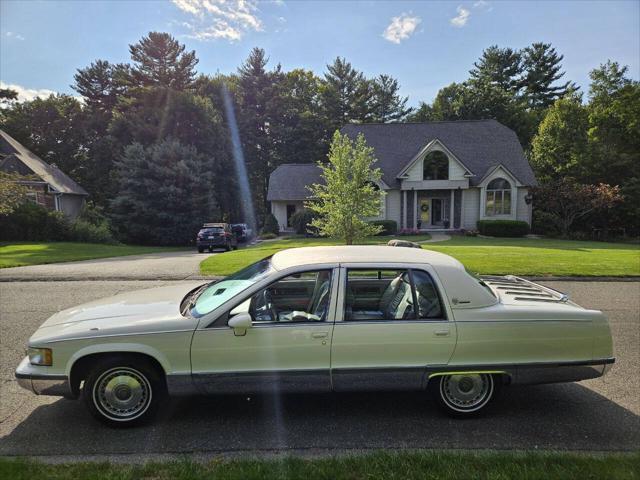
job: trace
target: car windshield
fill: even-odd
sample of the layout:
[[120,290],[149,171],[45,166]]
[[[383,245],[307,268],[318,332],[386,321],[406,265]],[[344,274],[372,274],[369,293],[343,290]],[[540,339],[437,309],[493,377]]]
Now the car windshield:
[[222,280],[208,285],[207,287],[196,293],[196,298],[190,310],[191,315],[197,318],[201,317],[209,313],[233,297],[244,291],[262,279],[273,271],[272,263],[270,257],[257,262],[234,274],[229,276]]

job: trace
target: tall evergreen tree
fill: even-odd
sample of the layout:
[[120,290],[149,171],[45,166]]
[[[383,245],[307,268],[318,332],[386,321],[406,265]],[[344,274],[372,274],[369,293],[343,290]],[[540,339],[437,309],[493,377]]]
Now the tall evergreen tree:
[[119,64],[115,65],[103,60],[97,60],[84,69],[79,69],[74,76],[75,83],[71,87],[82,96],[86,107],[99,114],[105,114],[110,118],[112,111],[116,105],[119,96],[123,95],[126,90],[126,85],[123,73],[128,71],[129,67],[127,65]]
[[606,103],[614,96],[626,86],[633,84],[632,80],[627,76],[628,70],[628,66],[622,66],[617,62],[609,60],[604,64],[601,64],[598,68],[591,70],[590,75],[591,82],[589,92],[589,97],[592,104],[597,103]]
[[556,83],[565,75],[561,63],[565,56],[559,54],[550,44],[538,42],[522,50],[522,66],[524,71],[521,86],[530,107],[543,109],[551,105],[557,99],[578,88],[573,82],[567,81],[561,84]]
[[472,82],[488,83],[499,87],[510,93],[517,93],[520,87],[522,68],[522,59],[519,51],[508,48],[501,48],[496,45],[493,45],[484,50],[480,59],[474,63],[474,68],[469,72]]
[[126,148],[122,157],[117,163],[117,194],[112,203],[112,216],[120,229],[120,233],[128,242],[157,245],[183,245],[189,243],[202,222],[218,217],[216,205],[211,196],[211,174],[204,159],[194,147],[184,145],[176,140],[167,139],[146,148],[141,143],[134,143]]
[[322,86],[322,102],[324,113],[331,123],[331,131],[351,122],[364,122],[370,118],[370,103],[372,95],[371,83],[367,81],[363,74],[352,67],[352,65],[343,58],[337,57],[331,65],[327,65],[327,69]]
[[169,88],[176,90],[183,90],[192,86],[196,74],[195,67],[198,62],[194,51],[185,52],[185,46],[181,44],[173,37],[167,33],[151,32],[147,36],[142,38],[138,43],[130,45],[129,49],[134,66],[132,74],[136,84],[143,86],[157,86]]
[[402,121],[413,109],[406,106],[409,97],[401,97],[399,93],[400,88],[397,80],[390,76],[382,74],[377,77],[372,81],[371,116],[371,121],[385,123]]

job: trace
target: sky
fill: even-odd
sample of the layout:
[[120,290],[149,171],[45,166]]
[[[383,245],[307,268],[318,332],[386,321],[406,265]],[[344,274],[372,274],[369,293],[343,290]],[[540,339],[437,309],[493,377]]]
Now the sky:
[[198,55],[198,72],[209,74],[234,72],[254,46],[265,48],[272,66],[280,63],[284,69],[307,68],[320,75],[337,56],[344,57],[369,77],[388,73],[399,80],[402,94],[409,97],[409,105],[432,101],[440,88],[456,81],[463,81],[484,49],[494,44],[518,49],[539,41],[551,43],[564,57],[565,78],[575,81],[584,91],[588,91],[589,71],[610,58],[628,66],[631,78],[640,79],[640,1],[497,1],[485,0],[457,1],[424,1],[184,0],[98,0],[80,1],[0,0],[0,83],[19,91],[21,99],[57,92],[72,94],[73,73],[97,59],[119,62],[129,61],[128,47],[150,31],[168,31]]

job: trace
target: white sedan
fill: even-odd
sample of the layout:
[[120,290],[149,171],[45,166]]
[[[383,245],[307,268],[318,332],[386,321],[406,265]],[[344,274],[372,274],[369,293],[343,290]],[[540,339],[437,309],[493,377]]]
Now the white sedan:
[[484,411],[502,385],[576,381],[602,376],[614,361],[609,325],[602,312],[581,308],[556,291],[513,276],[478,278],[468,273],[461,263],[449,256],[425,250],[379,246],[353,246],[345,247],[309,247],[282,251],[222,280],[205,284],[192,283],[122,294],[62,311],[47,319],[29,340],[28,353],[15,372],[20,385],[38,394],[82,398],[93,415],[111,426],[130,426],[151,419],[166,395],[278,392],[338,392],[360,390],[431,390],[441,407],[452,416],[467,417]]

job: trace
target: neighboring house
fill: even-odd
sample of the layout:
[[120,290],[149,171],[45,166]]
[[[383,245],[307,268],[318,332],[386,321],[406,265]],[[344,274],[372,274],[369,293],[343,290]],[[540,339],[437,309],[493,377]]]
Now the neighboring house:
[[25,176],[25,180],[18,182],[25,185],[30,189],[27,196],[34,202],[50,210],[61,211],[72,220],[79,215],[88,193],[80,186],[54,165],[50,165],[45,162],[3,131],[0,129],[0,171],[15,173]]
[[[521,220],[530,224],[532,208],[529,187],[536,185],[536,179],[514,131],[494,120],[421,123],[373,124],[351,124],[342,128],[342,133],[354,139],[362,132],[378,161],[375,165],[383,171],[382,180],[378,185],[386,194],[378,219],[395,220],[400,229],[443,230],[476,229],[478,220],[487,219]],[[278,167],[270,176],[267,199],[282,231],[291,231],[290,216],[302,208],[309,195],[308,185],[321,182],[320,169],[314,164],[285,164]]]

